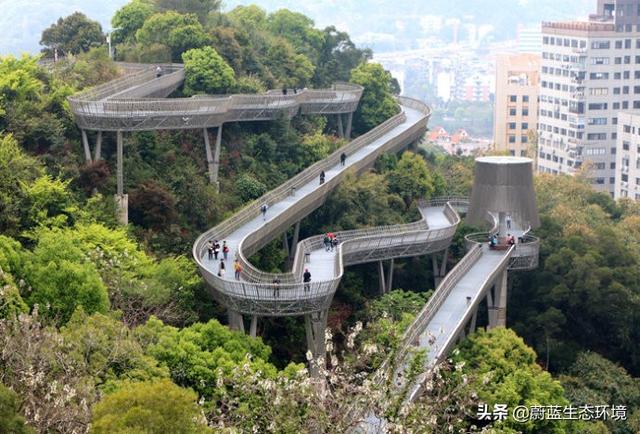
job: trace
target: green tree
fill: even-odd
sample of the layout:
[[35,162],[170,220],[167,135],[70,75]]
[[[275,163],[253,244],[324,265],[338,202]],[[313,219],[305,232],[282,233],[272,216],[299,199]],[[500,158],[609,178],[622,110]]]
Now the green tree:
[[191,390],[180,388],[167,379],[151,382],[125,383],[116,391],[107,395],[94,406],[91,430],[92,434],[100,434],[151,433],[156,434],[167,433],[186,434],[207,433],[212,432],[206,425],[196,401],[198,396]]
[[0,135],[0,171],[3,175],[0,179],[0,233],[17,235],[20,226],[26,202],[25,190],[20,186],[32,182],[43,174],[43,170],[37,160],[27,155],[19,146],[15,139],[10,135]]
[[16,241],[0,234],[0,319],[7,318],[12,318],[22,313],[28,312],[28,307],[21,296],[13,274],[19,270],[21,262],[20,256],[22,251],[20,244]]
[[135,42],[136,32],[143,26],[146,19],[153,15],[154,10],[151,4],[143,0],[134,0],[117,10],[111,21],[112,27],[115,29],[112,34],[112,40],[116,43],[131,43]]
[[267,192],[267,187],[263,183],[256,179],[252,176],[248,174],[244,174],[235,181],[235,187],[238,192],[240,198],[245,202],[251,201],[260,197]]
[[183,53],[191,49],[203,47],[208,43],[208,38],[196,16],[192,14],[181,14],[174,11],[170,11],[162,13],[157,13],[146,19],[143,26],[136,32],[136,41],[144,46],[155,44],[165,45],[171,49],[172,59],[176,62],[180,60]]
[[80,12],[76,12],[64,18],[59,18],[57,22],[43,31],[40,43],[45,47],[45,51],[52,53],[54,49],[60,50],[65,55],[71,54],[76,55],[104,43],[104,38],[101,25],[97,22],[90,19]]
[[395,169],[388,173],[390,191],[399,195],[403,198],[407,206],[414,200],[425,199],[429,199],[435,190],[434,180],[425,161],[420,155],[409,152],[405,152],[400,159]]
[[391,74],[383,69],[381,65],[374,63],[364,63],[352,70],[350,82],[364,86],[364,92],[357,110],[354,117],[354,131],[361,133],[365,132],[380,124],[397,113],[399,109],[397,104],[393,97],[391,89]]
[[154,0],[157,9],[163,11],[176,11],[185,14],[195,14],[203,25],[209,15],[209,14],[219,10],[222,3],[222,0]]
[[303,54],[313,62],[317,62],[319,57],[319,52],[324,42],[324,33],[314,27],[314,21],[302,14],[285,9],[281,9],[270,14],[267,20],[267,27],[272,34],[282,37],[292,44],[298,54]]
[[[593,405],[597,403],[627,406],[629,415],[640,408],[640,379],[634,378],[622,367],[609,361],[596,353],[590,352],[584,352],[579,354],[575,362],[568,371],[568,375],[564,375],[560,377],[568,398],[575,406],[586,405]],[[605,421],[612,433],[618,433],[623,434],[637,432],[631,427],[631,420],[624,422]]]
[[[459,347],[459,352],[454,352],[453,359],[454,363],[463,363],[462,372],[468,375],[470,386],[477,394],[480,401],[487,404],[491,409],[496,403],[506,404],[511,409],[519,405],[557,405],[564,406],[568,404],[561,384],[555,380],[535,362],[536,354],[511,330],[504,328],[497,328],[487,332],[481,329],[470,336]],[[525,433],[565,433],[566,422],[559,420],[528,421],[520,424],[510,417],[503,422],[497,423],[496,428],[508,428]]]
[[185,94],[192,95],[199,93],[206,93],[211,94],[224,93],[231,87],[235,86],[235,74],[233,70],[212,47],[206,47],[199,49],[193,49],[186,52],[182,55],[185,66]]
[[54,179],[47,175],[45,175],[28,184],[24,183],[22,185],[25,197],[25,208],[23,211],[26,217],[28,227],[32,227],[42,225],[49,225],[60,226],[68,223],[78,211],[77,206],[71,192],[68,188],[70,181],[63,181],[59,179]]
[[319,57],[313,81],[316,87],[325,88],[337,81],[349,81],[350,77],[350,71],[373,57],[370,49],[359,50],[352,41],[347,33],[338,31],[334,26],[330,26],[324,29],[323,43],[319,53]]
[[275,38],[270,44],[265,56],[264,63],[277,80],[279,84],[285,87],[305,87],[313,76],[315,68],[313,64],[305,54],[297,54],[291,44],[286,40],[282,38]]
[[20,407],[19,398],[14,392],[0,383],[0,432],[11,434],[28,434],[35,433],[35,430],[34,430],[25,424],[25,419],[20,415],[19,411]]
[[37,244],[33,252],[25,252],[23,256],[22,277],[32,289],[25,296],[27,302],[30,306],[39,305],[40,310],[59,324],[63,324],[67,322],[77,307],[82,306],[87,313],[99,312],[106,313],[109,307],[109,302],[106,288],[101,279],[97,270],[80,249],[73,245],[72,241],[61,236],[63,232],[59,229],[47,230],[42,229],[37,235]]
[[242,28],[251,29],[262,29],[266,27],[267,21],[267,14],[264,9],[254,4],[250,5],[240,5],[236,7],[227,14],[229,18]]
[[215,320],[204,323],[198,323],[182,329],[167,326],[153,317],[143,326],[137,327],[136,332],[146,352],[169,369],[173,381],[180,386],[193,388],[200,396],[213,397],[216,392],[216,378],[229,376],[235,368],[245,365],[253,372],[261,371],[264,376],[272,378],[277,374],[276,368],[267,361],[272,350],[258,338],[251,338],[239,332],[232,331]]

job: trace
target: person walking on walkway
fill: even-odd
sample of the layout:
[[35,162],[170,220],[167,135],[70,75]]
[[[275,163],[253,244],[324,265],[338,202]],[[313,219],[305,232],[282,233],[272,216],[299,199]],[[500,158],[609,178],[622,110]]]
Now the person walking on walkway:
[[224,260],[227,260],[228,258],[229,248],[227,245],[226,241],[223,241],[222,252],[223,252],[223,256]]
[[511,229],[511,225],[512,221],[511,215],[507,215],[506,217],[506,221],[507,229]]
[[219,269],[218,276],[220,277],[224,277],[226,271],[226,267],[224,262],[225,261],[221,259],[219,265]]
[[310,290],[311,274],[308,269],[305,269],[305,271],[303,275],[304,289],[305,291],[309,291]]
[[156,68],[156,77],[158,78],[162,76],[163,72],[162,67],[158,65]]
[[328,235],[329,234],[325,234],[323,241],[325,247],[325,251],[327,251],[327,253],[330,249],[331,240]]
[[346,162],[347,155],[343,152],[340,157],[341,165],[344,166],[345,166],[345,162]]
[[280,279],[277,277],[275,277],[272,282],[274,286],[274,294],[273,292],[274,297],[279,297],[279,291]]
[[216,240],[214,243],[213,248],[213,252],[215,260],[218,260],[218,256],[220,251],[220,245],[218,241]]
[[210,260],[214,259],[213,258],[213,243],[210,239],[207,244],[208,258]]
[[332,242],[332,250],[338,246],[339,242],[337,238],[337,237],[334,236],[334,237],[331,242]]
[[325,172],[323,171],[321,171],[320,176],[320,185],[324,184],[325,180]]
[[263,218],[264,221],[266,221],[266,215],[268,208],[268,206],[265,202],[261,207],[261,211]]
[[235,278],[236,280],[240,280],[240,278],[242,270],[242,266],[238,260],[236,259],[234,263],[234,268]]

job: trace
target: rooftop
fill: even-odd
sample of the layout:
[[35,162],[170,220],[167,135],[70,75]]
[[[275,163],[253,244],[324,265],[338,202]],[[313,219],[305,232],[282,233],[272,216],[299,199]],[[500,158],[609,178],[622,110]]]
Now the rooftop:
[[514,164],[529,164],[533,162],[530,158],[510,156],[488,156],[484,157],[480,157],[476,159],[476,162],[482,163],[493,164],[505,165]]

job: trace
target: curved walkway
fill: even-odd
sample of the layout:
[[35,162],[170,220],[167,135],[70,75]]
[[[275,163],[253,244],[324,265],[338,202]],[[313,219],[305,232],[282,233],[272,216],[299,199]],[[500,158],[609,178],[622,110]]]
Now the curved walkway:
[[[79,127],[84,130],[109,131],[145,131],[167,129],[196,129],[216,127],[228,122],[272,120],[281,116],[294,117],[297,113],[308,114],[351,114],[356,110],[363,91],[361,86],[350,84],[336,84],[330,89],[288,89],[286,96],[280,91],[270,91],[264,94],[228,95],[199,95],[189,98],[166,98],[184,82],[185,74],[183,64],[162,65],[162,75],[158,77],[154,65],[125,64],[127,75],[102,85],[87,90],[69,98],[71,110]],[[349,130],[350,118],[345,127]]]
[[[443,204],[437,207],[421,206],[422,220],[411,224],[336,233],[341,244],[335,252],[323,252],[322,235],[304,240],[297,245],[292,273],[272,274],[257,270],[247,258],[322,204],[327,196],[350,171],[362,172],[373,164],[378,156],[388,151],[400,149],[419,138],[425,131],[430,112],[427,106],[414,100],[401,98],[401,112],[375,129],[353,141],[324,160],[313,165],[287,182],[246,207],[198,238],[193,247],[193,255],[215,298],[234,312],[260,316],[302,315],[326,310],[329,306],[346,265],[376,260],[418,255],[444,249],[449,244],[459,221],[457,214],[448,206]],[[219,262],[207,260],[206,247],[209,240],[226,241],[231,250],[226,266],[227,272],[224,277],[218,277]],[[241,280],[235,280],[232,268],[232,259],[237,257],[244,269]],[[312,280],[309,285],[302,282],[302,275],[306,267],[311,272]],[[260,212],[260,207],[266,203],[269,207],[265,220]],[[326,179],[324,184],[319,184],[319,173],[325,171]],[[341,166],[340,155],[344,152],[347,156],[346,164]],[[276,277],[280,283],[274,284]]]

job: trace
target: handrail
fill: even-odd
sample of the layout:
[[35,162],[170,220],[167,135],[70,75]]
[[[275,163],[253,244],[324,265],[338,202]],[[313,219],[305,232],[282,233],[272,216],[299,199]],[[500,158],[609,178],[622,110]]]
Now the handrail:
[[[301,187],[317,179],[321,171],[339,165],[341,154],[352,155],[385,135],[406,121],[407,114],[403,111],[367,133],[357,138],[325,159],[314,164],[275,189],[249,204],[215,227],[205,232],[194,243],[193,254],[205,279],[215,289],[214,294],[226,304],[239,303],[239,299],[252,300],[262,305],[246,307],[259,310],[264,308],[264,303],[270,303],[269,310],[278,309],[283,300],[304,302],[308,304],[287,313],[294,314],[320,310],[319,304],[329,303],[342,275],[344,265],[368,259],[355,256],[364,249],[385,249],[400,257],[407,251],[407,247],[427,248],[436,242],[452,238],[460,218],[448,204],[442,209],[452,226],[443,229],[430,231],[424,220],[403,225],[338,232],[337,236],[341,241],[334,266],[334,278],[327,280],[314,281],[305,286],[301,283],[305,253],[322,248],[322,236],[311,237],[298,243],[294,257],[292,273],[270,273],[259,270],[248,261],[249,256],[267,242],[275,232],[284,230],[289,223],[319,206],[329,192],[339,184],[344,176],[344,172],[334,175],[324,184],[293,204],[284,212],[274,217],[240,240],[236,255],[243,267],[243,282],[235,282],[220,278],[209,270],[203,262],[206,242],[211,239],[225,240],[229,235],[259,216],[262,203],[272,205],[290,196]],[[416,138],[424,129],[431,110],[423,104],[409,99],[403,99],[413,105],[421,108],[422,117],[403,132],[391,137],[381,146],[367,156],[350,164],[358,172],[371,165],[379,154]],[[279,310],[277,314],[287,314]]]
[[[269,91],[263,94],[211,95],[200,95],[190,98],[163,98],[181,85],[185,77],[184,66],[180,64],[146,65],[136,69],[128,63],[126,69],[132,73],[106,83],[83,91],[68,98],[73,113],[79,126],[84,129],[132,131],[169,128],[174,129],[218,126],[228,122],[273,119],[283,112],[290,117],[299,112],[309,114],[351,113],[355,111],[364,90],[362,86],[346,83],[335,83],[331,89],[310,89],[292,90],[285,95],[277,91]],[[161,67],[162,75],[158,77],[155,71],[156,65]],[[170,118],[170,122],[157,116]],[[417,105],[407,99],[407,104]],[[146,122],[139,122],[140,117]]]

